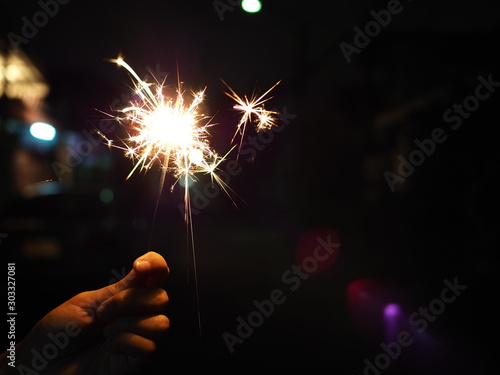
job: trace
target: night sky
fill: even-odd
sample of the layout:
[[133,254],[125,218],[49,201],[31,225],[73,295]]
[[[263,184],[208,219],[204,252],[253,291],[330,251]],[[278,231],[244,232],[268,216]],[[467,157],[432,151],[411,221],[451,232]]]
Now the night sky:
[[[172,272],[165,286],[170,298],[171,332],[144,373],[167,372],[172,367],[199,369],[328,371],[333,374],[494,374],[497,349],[495,299],[498,294],[499,208],[499,161],[497,137],[500,79],[498,51],[500,18],[499,5],[492,1],[458,2],[394,1],[312,2],[262,0],[263,8],[258,14],[244,13],[236,1],[47,1],[11,1],[2,6],[2,39],[8,47],[16,43],[42,73],[50,87],[42,114],[58,128],[57,142],[50,151],[35,150],[2,128],[0,248],[4,261],[17,263],[18,334],[25,333],[46,313],[78,292],[100,288],[129,270],[134,259],[149,249],[164,255]],[[213,116],[212,142],[221,154],[228,151],[238,118],[223,80],[241,95],[261,94],[280,80],[265,108],[278,112],[275,129],[259,135],[250,127],[238,159],[233,151],[221,168],[234,195],[212,189],[207,175],[191,187],[196,275],[190,237],[183,218],[182,188],[169,178],[159,195],[160,170],[156,168],[127,177],[134,164],[120,151],[86,136],[107,125],[111,139],[123,136],[124,129],[105,115],[130,100],[132,81],[125,70],[108,61],[121,55],[141,77],[156,77],[172,88],[181,80],[187,92],[207,88],[203,111]],[[29,197],[15,189],[14,151],[24,149],[35,160],[39,185],[51,181],[58,191]],[[385,364],[379,354],[399,336],[401,351]],[[82,148],[82,138],[92,143],[91,150],[68,167],[68,153]],[[15,119],[14,103],[2,99],[2,120]],[[63,172],[53,167],[56,160],[69,168]],[[28,125],[27,115],[16,118]],[[196,321],[200,311],[201,335]]]

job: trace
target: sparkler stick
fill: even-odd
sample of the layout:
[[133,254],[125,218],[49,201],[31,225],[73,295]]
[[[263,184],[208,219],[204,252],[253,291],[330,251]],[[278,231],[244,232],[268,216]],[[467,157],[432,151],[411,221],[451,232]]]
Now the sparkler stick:
[[[213,184],[218,184],[229,197],[234,192],[217,174],[220,165],[235,148],[237,144],[233,145],[225,155],[221,156],[211,147],[209,128],[215,124],[211,123],[211,117],[199,112],[204,98],[205,89],[191,93],[190,101],[186,98],[180,80],[173,96],[166,95],[163,83],[144,82],[121,56],[110,61],[126,69],[133,79],[136,99],[120,110],[121,116],[113,116],[118,122],[127,126],[127,136],[118,143],[100,133],[110,147],[115,147],[124,151],[126,156],[132,159],[134,164],[126,179],[130,178],[136,171],[148,171],[155,163],[159,164],[161,171],[157,201],[153,221],[155,220],[159,201],[167,176],[171,175],[174,179],[171,190],[179,181],[183,181],[184,219],[186,223],[188,240],[191,243],[198,314],[198,327],[201,336],[201,324],[198,294],[198,287],[189,187],[190,178],[196,179],[197,174],[208,174]],[[264,98],[279,82],[274,85],[261,96],[241,97],[223,81],[230,91],[225,93],[237,103],[232,107],[242,113],[231,142],[234,143],[239,133],[239,149],[249,123],[254,123],[257,132],[276,125],[274,116],[277,112],[265,110],[264,103],[271,98]]]

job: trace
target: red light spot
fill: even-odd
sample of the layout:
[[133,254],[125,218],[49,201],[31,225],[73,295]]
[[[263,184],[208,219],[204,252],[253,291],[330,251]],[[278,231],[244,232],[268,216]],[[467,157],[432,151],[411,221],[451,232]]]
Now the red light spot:
[[338,257],[340,248],[340,236],[336,231],[330,228],[320,227],[307,231],[300,239],[296,247],[296,251],[295,252],[297,264],[307,273],[312,273],[321,272],[331,267]]

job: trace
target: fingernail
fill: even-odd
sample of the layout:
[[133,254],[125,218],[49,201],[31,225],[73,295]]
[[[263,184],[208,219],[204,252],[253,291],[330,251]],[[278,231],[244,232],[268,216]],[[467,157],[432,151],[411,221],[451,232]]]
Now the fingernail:
[[149,261],[142,260],[138,260],[136,263],[136,267],[139,272],[142,273],[147,271],[151,269],[151,265]]

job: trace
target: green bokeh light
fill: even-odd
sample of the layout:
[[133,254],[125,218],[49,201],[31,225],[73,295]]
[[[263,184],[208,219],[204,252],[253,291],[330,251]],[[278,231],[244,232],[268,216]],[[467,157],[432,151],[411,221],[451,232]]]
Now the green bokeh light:
[[112,202],[114,198],[114,194],[112,190],[107,188],[105,188],[101,190],[100,195],[100,200],[104,203],[108,203]]
[[249,13],[256,13],[260,11],[262,7],[262,5],[260,1],[258,0],[242,0],[242,1],[241,5],[243,10]]

